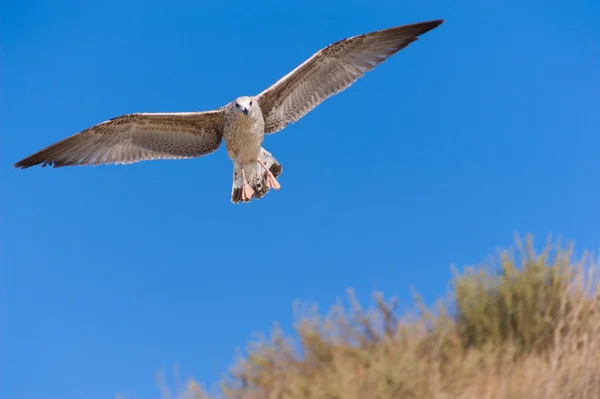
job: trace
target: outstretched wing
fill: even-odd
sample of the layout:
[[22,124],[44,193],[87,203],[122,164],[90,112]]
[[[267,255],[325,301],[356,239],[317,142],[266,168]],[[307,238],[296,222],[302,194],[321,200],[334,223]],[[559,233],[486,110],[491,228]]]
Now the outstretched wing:
[[359,78],[397,52],[406,47],[420,35],[439,26],[444,20],[435,20],[375,31],[341,40],[322,49],[270,87],[257,96],[265,121],[265,133],[273,133],[298,120],[327,98],[347,88]]
[[221,109],[203,112],[171,113],[137,113],[123,115],[101,123],[75,134],[17,162],[14,166],[18,168],[26,168],[40,164],[44,167],[49,164],[56,167],[80,165],[125,164],[154,159],[171,159],[200,157],[216,150],[221,145],[224,120]]

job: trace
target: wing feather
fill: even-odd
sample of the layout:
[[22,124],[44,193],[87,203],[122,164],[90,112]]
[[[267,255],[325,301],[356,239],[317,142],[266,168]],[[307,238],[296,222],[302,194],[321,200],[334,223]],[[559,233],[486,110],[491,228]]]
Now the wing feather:
[[18,168],[26,168],[40,164],[44,167],[48,165],[56,167],[80,165],[125,164],[154,159],[171,159],[201,157],[215,151],[221,145],[224,120],[221,109],[203,112],[161,113],[142,113],[126,114],[98,124],[51,145],[17,162],[14,166]]
[[270,87],[257,96],[265,121],[265,133],[270,134],[278,131],[301,118],[326,99],[346,89],[366,73],[417,39],[417,37],[439,26],[444,20],[434,20],[376,31],[355,36],[338,41],[320,50]]

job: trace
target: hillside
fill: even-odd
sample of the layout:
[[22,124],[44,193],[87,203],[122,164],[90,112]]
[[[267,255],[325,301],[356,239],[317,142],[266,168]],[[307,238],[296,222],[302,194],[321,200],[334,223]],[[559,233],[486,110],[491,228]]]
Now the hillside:
[[377,306],[363,310],[350,289],[346,306],[333,306],[325,316],[310,311],[299,315],[295,329],[299,340],[294,340],[275,327],[269,336],[251,343],[245,356],[237,360],[226,379],[220,382],[220,393],[206,394],[201,383],[191,380],[172,392],[163,386],[163,398],[210,399],[214,398],[267,399],[458,398],[470,399],[491,398],[600,398],[600,321],[598,288],[593,273],[595,265],[587,254],[575,259],[571,246],[564,248],[558,242],[549,242],[541,253],[534,250],[532,238],[528,237],[524,245],[517,238],[515,248],[501,252],[485,264],[456,271],[448,297],[439,300],[435,307],[428,309],[416,297],[413,313],[400,315],[395,311],[396,301],[375,294]]

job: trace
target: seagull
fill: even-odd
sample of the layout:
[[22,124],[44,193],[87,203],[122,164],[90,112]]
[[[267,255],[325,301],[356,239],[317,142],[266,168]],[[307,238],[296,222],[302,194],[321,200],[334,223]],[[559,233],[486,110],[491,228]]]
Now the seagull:
[[282,188],[278,180],[283,166],[262,146],[265,135],[272,134],[297,121],[326,99],[346,89],[365,74],[414,41],[421,35],[439,26],[444,20],[433,20],[374,31],[342,39],[321,49],[271,86],[257,95],[239,97],[218,109],[195,112],[151,113],[137,113],[125,114],[95,125],[49,146],[17,162],[14,167],[23,169],[37,165],[58,167],[82,165],[129,164],[146,160],[198,158],[216,151],[224,140],[228,156],[233,164],[232,203],[245,203],[261,198],[272,189]]

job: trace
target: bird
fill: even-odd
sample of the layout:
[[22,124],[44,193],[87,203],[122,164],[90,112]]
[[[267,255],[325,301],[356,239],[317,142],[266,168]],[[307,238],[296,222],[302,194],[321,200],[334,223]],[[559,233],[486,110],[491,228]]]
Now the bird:
[[278,179],[284,168],[263,146],[265,136],[275,133],[296,122],[328,98],[341,92],[393,55],[417,40],[419,36],[439,26],[444,20],[438,19],[382,29],[349,37],[335,42],[321,49],[266,89],[254,96],[241,96],[218,108],[194,112],[148,113],[132,113],[118,116],[90,127],[53,144],[15,163],[13,167],[23,169],[38,165],[57,167],[84,165],[129,164],[147,160],[198,158],[215,152],[224,140],[228,156],[233,164],[231,202],[235,204],[251,202],[253,198],[259,200],[272,189],[280,190],[281,186]]

